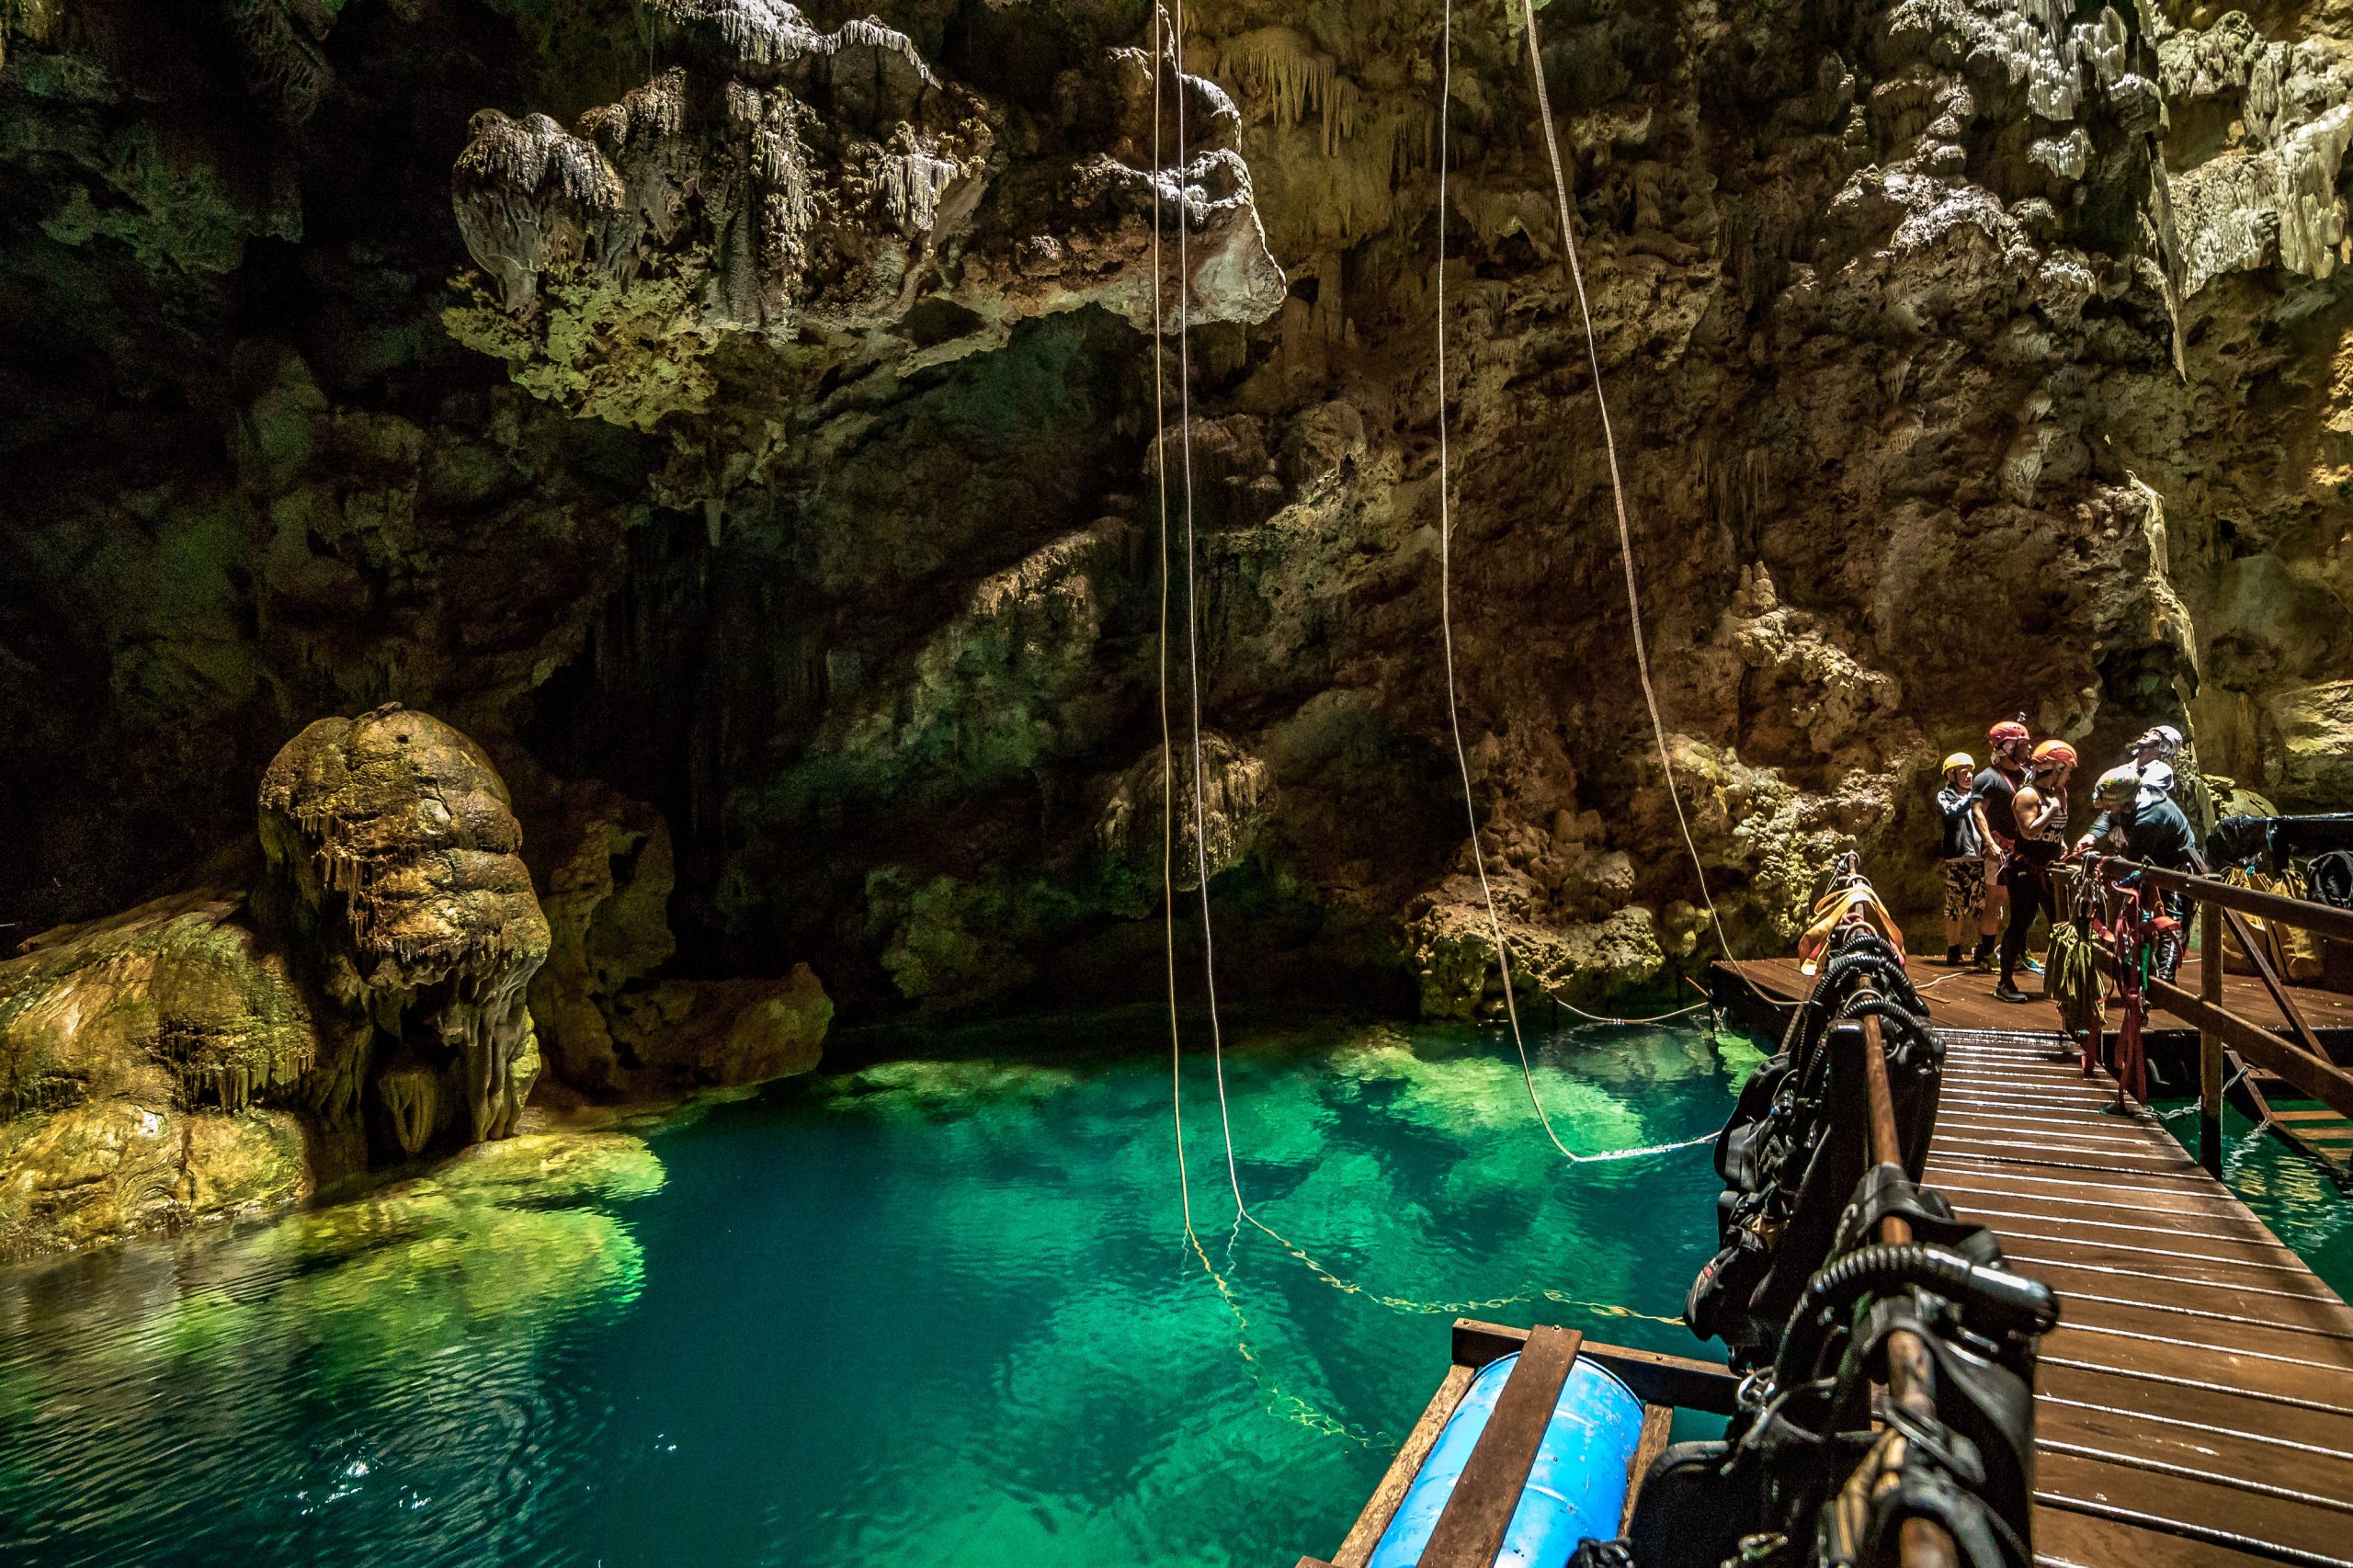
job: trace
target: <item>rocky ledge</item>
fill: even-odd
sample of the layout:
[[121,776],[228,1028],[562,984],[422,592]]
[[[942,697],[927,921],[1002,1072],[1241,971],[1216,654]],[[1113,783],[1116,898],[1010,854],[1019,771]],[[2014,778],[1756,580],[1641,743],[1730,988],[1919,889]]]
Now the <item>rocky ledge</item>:
[[[42,933],[0,967],[0,1261],[130,1233],[278,1208],[363,1171],[513,1136],[545,1066],[581,1094],[641,1100],[807,1071],[816,1061],[832,1006],[804,966],[782,982],[676,983],[632,991],[629,963],[597,965],[609,892],[553,877],[548,903],[565,936],[560,941],[534,890],[506,787],[480,748],[450,725],[396,705],[309,725],[271,762],[259,788],[259,855],[225,856],[205,884],[165,895],[116,916]],[[663,901],[641,893],[637,930],[660,929]]]

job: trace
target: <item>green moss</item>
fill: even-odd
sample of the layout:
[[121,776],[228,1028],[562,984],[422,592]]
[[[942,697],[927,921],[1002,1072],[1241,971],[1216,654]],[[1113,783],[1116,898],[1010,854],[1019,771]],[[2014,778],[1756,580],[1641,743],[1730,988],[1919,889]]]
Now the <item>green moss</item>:
[[542,313],[519,321],[482,290],[472,290],[467,302],[445,310],[443,323],[456,342],[507,362],[512,379],[537,397],[622,426],[646,431],[672,414],[699,414],[709,409],[718,384],[710,363],[719,334],[703,324],[698,295],[707,256],[692,251],[671,266],[648,271],[624,284],[591,268],[578,268],[546,283]]

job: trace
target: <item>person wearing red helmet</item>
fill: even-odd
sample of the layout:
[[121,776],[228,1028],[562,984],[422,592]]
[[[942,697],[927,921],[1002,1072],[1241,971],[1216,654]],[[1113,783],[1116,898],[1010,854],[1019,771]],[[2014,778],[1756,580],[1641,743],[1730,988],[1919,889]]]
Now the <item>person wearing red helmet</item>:
[[2018,832],[2007,876],[2009,891],[2007,924],[2001,941],[2000,971],[1995,996],[2007,1003],[2030,1000],[2015,983],[2015,974],[2025,955],[2037,913],[2055,923],[2058,912],[2049,869],[2066,850],[2067,787],[2079,759],[2075,748],[2063,740],[2047,740],[2031,750],[2029,779],[2015,791],[2012,803]]
[[2018,835],[2014,801],[2018,787],[2025,777],[2031,752],[2031,735],[2022,721],[1998,722],[1988,730],[1990,762],[1972,781],[1972,792],[1977,802],[1981,838],[1985,846],[1985,890],[1974,963],[1982,971],[1992,970],[1996,934],[2002,931],[2008,900],[2005,870]]

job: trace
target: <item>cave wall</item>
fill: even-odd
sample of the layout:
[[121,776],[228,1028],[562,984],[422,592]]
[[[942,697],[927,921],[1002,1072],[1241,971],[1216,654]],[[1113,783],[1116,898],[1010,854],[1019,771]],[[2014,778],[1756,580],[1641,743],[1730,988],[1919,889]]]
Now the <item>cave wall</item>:
[[[642,981],[816,971],[847,1017],[1152,996],[1160,985],[1160,462],[1183,472],[1175,337],[1154,383],[1153,300],[1173,301],[1182,227],[1198,308],[1189,357],[1207,860],[1233,987],[1477,1012],[1488,994],[1437,655],[1435,288],[1438,5],[1188,5],[1182,87],[1165,90],[1163,254],[1151,253],[1151,12],[1103,0],[935,0],[801,14],[763,0],[0,1],[0,768],[27,809],[0,846],[0,916],[27,931],[120,907],[237,834],[263,762],[310,719],[399,699],[476,736],[511,784],[529,843],[584,842],[583,799],[663,824],[675,947]],[[1814,865],[1854,843],[1906,899],[1925,900],[1932,763],[2015,710],[2102,758],[2147,722],[2188,719],[2205,767],[2300,808],[2353,800],[2353,666],[2345,632],[2353,394],[2342,196],[2353,10],[1963,0],[1555,5],[1539,10],[1676,770],[1727,927],[1745,945],[1782,947]],[[1653,982],[1703,937],[1637,687],[1594,392],[1513,6],[1457,14],[1448,246],[1457,631],[1464,724],[1502,900],[1531,982],[1587,1000]],[[1181,514],[1173,699],[1186,782]]]

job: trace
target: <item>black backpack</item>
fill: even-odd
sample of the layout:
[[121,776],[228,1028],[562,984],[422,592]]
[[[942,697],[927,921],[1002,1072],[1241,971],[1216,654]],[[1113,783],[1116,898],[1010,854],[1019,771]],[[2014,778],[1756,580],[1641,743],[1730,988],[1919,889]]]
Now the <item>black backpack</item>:
[[2306,878],[2311,895],[2317,901],[2340,909],[2353,909],[2353,851],[2335,850],[2313,857],[2307,864]]

